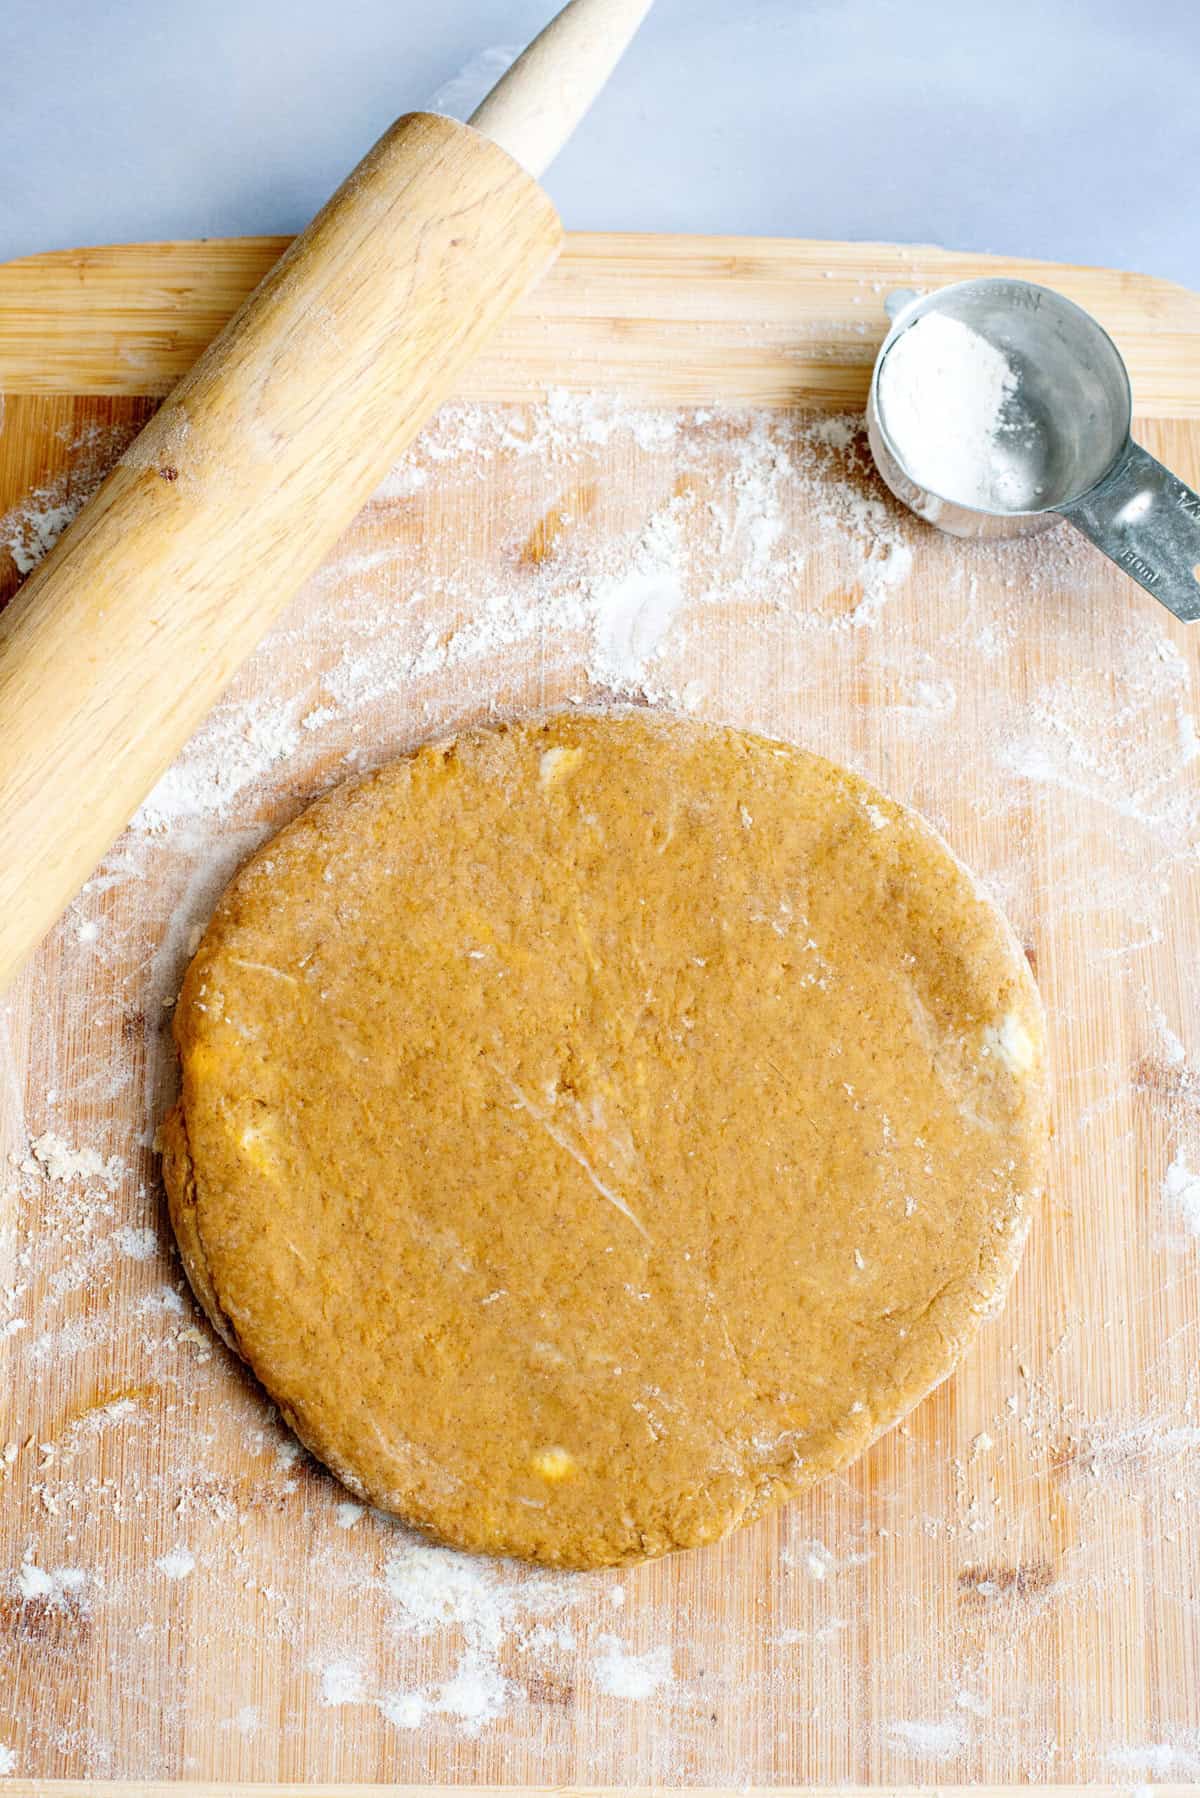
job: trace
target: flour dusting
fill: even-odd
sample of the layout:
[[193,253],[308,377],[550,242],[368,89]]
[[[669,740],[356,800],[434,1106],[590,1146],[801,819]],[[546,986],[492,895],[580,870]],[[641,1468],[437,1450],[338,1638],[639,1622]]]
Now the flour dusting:
[[158,1250],[159,1242],[156,1234],[152,1229],[124,1225],[114,1234],[114,1241],[119,1253],[129,1259],[137,1261],[146,1261],[154,1257]]
[[599,1689],[608,1696],[629,1699],[644,1699],[656,1694],[671,1683],[673,1674],[671,1649],[662,1647],[641,1653],[629,1652],[615,1637],[602,1637],[592,1664],[593,1675]]
[[0,540],[8,548],[18,572],[23,575],[30,573],[51,549],[82,507],[83,499],[78,497],[68,501],[54,489],[37,489],[20,512],[7,514],[0,524]]
[[1179,1149],[1169,1167],[1163,1182],[1163,1197],[1169,1211],[1176,1217],[1191,1236],[1200,1239],[1200,1175],[1190,1168],[1185,1150]]
[[196,1565],[195,1555],[185,1546],[178,1546],[156,1559],[155,1565],[165,1578],[171,1581],[179,1581],[185,1579],[194,1572]]
[[586,1604],[593,1589],[590,1580],[537,1573],[514,1564],[465,1555],[428,1544],[395,1529],[378,1587],[385,1598],[385,1639],[418,1643],[431,1639],[454,1644],[449,1675],[405,1688],[397,1686],[385,1666],[373,1667],[362,1659],[337,1653],[319,1669],[319,1693],[322,1704],[370,1703],[388,1723],[405,1732],[445,1718],[465,1738],[476,1737],[526,1701],[527,1679],[539,1680],[538,1664],[574,1649],[574,1636],[564,1622],[576,1607]]
[[27,1171],[41,1170],[51,1182],[97,1181],[109,1191],[115,1191],[126,1170],[122,1159],[115,1155],[105,1158],[93,1146],[73,1147],[54,1131],[48,1130],[30,1141],[31,1162],[27,1164]]
[[365,1688],[361,1669],[356,1663],[348,1661],[336,1661],[328,1664],[320,1671],[319,1702],[326,1706],[338,1706],[361,1703],[365,1697]]
[[1113,1771],[1120,1774],[1140,1774],[1159,1780],[1192,1781],[1200,1777],[1200,1728],[1189,1732],[1192,1746],[1158,1742],[1118,1747],[1108,1751],[1106,1759]]
[[43,560],[100,485],[109,468],[133,438],[133,429],[117,426],[94,426],[72,437],[67,445],[73,453],[70,470],[47,484],[36,487],[19,505],[0,515],[0,547],[7,550],[18,573],[25,577]]
[[939,1722],[920,1720],[898,1720],[888,1725],[887,1734],[892,1744],[907,1749],[915,1755],[935,1759],[944,1759],[956,1753],[965,1745],[966,1731],[961,1722],[955,1719]]
[[393,1631],[419,1639],[450,1627],[461,1641],[461,1652],[452,1679],[421,1695],[426,1709],[456,1716],[475,1730],[504,1713],[514,1689],[501,1664],[523,1651],[537,1625],[548,1618],[559,1618],[588,1597],[588,1581],[518,1570],[512,1564],[471,1557],[409,1539],[390,1553],[384,1569],[384,1587],[390,1602],[389,1619]]
[[20,1566],[16,1579],[16,1589],[21,1599],[27,1601],[37,1600],[55,1608],[61,1609],[80,1602],[88,1584],[88,1572],[84,1569],[73,1567],[58,1567],[51,1570],[44,1569],[31,1560],[24,1560]]
[[588,666],[589,678],[617,693],[645,692],[648,672],[681,604],[680,575],[680,535],[677,513],[669,508],[653,517],[634,547],[627,568],[619,575],[603,576],[588,585],[585,602],[593,609],[595,642]]
[[244,788],[262,777],[273,764],[285,761],[295,751],[299,738],[299,723],[292,705],[220,702],[192,741],[188,755],[169,769],[137,811],[132,829],[162,833],[191,818],[224,811]]

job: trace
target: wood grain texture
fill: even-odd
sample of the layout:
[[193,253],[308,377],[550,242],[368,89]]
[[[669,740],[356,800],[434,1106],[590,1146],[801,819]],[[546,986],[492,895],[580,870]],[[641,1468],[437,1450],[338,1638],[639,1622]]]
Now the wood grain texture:
[[[1200,298],[1169,282],[1119,271],[955,253],[937,247],[726,237],[659,237],[615,234],[568,234],[564,254],[462,376],[456,392],[468,400],[519,400],[543,397],[547,386],[602,387],[676,404],[863,406],[876,349],[887,329],[881,301],[888,290],[1004,273],[1054,286],[1096,315],[1116,339],[1131,369],[1137,414],[1147,418],[1200,417]],[[104,247],[58,252],[0,265],[0,393],[165,394],[288,244],[282,237]]]
[[0,990],[81,885],[258,640],[320,560],[501,318],[555,255],[561,231],[551,203],[514,161],[468,127],[429,115],[411,115],[388,131],[181,381],[72,529],[0,618],[0,888]]
[[[336,1784],[284,1784],[264,1782],[251,1786],[189,1781],[189,1798],[221,1798],[232,1792],[252,1794],[254,1798],[383,1798],[386,1793],[396,1798],[442,1798],[445,1787]],[[15,1779],[4,1788],[16,1798],[179,1798],[179,1785],[172,1782],[91,1780],[86,1781]],[[1046,1785],[1037,1787],[1041,1798],[1128,1798],[1128,1787],[1097,1784],[1085,1786]],[[475,1798],[561,1798],[563,1787],[502,1785],[472,1787]],[[615,1787],[571,1786],[571,1798],[653,1798],[661,1788],[642,1786]],[[936,1788],[938,1798],[998,1798],[1019,1788],[990,1785],[955,1786],[942,1784]],[[838,1790],[846,1798],[891,1798],[912,1788],[881,1786],[842,1786]],[[772,1787],[772,1798],[818,1798],[828,1787]],[[1155,1782],[1155,1798],[1194,1798],[1195,1786]],[[711,1787],[690,1788],[692,1798],[744,1798],[744,1789]]]
[[[739,397],[773,396],[767,413],[662,414],[607,402],[449,408],[361,512],[234,683],[228,700],[179,761],[159,820],[126,832],[0,1006],[0,1456],[0,1654],[0,1740],[21,1779],[457,1783],[508,1789],[795,1786],[1100,1789],[1200,1775],[1199,1471],[1200,1250],[1181,1201],[1200,1159],[1200,758],[1194,752],[1200,631],[1188,631],[1069,533],[983,550],[951,542],[902,514],[869,472],[854,425],[782,406],[790,269],[809,268],[799,298],[849,335],[906,255],[860,248],[844,285],[827,246],[744,246],[736,274],[749,345],[772,312],[780,334]],[[302,1457],[191,1306],[168,1242],[150,1137],[171,1093],[170,1005],[191,939],[227,873],[271,830],[334,780],[456,726],[583,698],[602,703],[614,591],[675,612],[642,682],[661,702],[779,733],[849,763],[931,818],[1006,907],[1048,1000],[1057,1096],[1053,1177],[1009,1306],[956,1375],[844,1476],[711,1550],[552,1591],[513,1569],[447,1616],[416,1623],[403,1533],[380,1517],[340,1515],[344,1493]],[[689,348],[727,278],[711,260],[683,274],[672,243],[621,240],[614,270],[593,243],[592,322],[538,347],[528,392],[580,384],[601,337],[612,386],[668,402],[696,378]],[[40,528],[119,453],[152,404],[146,397],[9,392],[0,439],[0,538],[27,558]],[[1142,344],[1193,340],[1198,306],[1182,295],[1138,309],[1139,281],[1102,277]],[[1171,415],[1138,419],[1146,446],[1195,484],[1200,458],[1194,386]],[[474,1652],[502,1681],[496,1714],[472,1723],[453,1684]],[[659,351],[595,297],[634,283]],[[790,364],[804,393],[839,339],[825,327]],[[642,1699],[613,1690],[612,1656],[637,1657],[650,1687]],[[183,1579],[162,1571],[185,1548],[196,1564]],[[0,598],[18,575],[0,548]],[[735,341],[732,311],[712,342]]]

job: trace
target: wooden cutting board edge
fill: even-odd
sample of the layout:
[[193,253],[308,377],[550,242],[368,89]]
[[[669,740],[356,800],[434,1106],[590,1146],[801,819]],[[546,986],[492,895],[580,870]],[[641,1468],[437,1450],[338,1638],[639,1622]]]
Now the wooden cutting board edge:
[[[306,1784],[213,1782],[49,1780],[5,1779],[3,1789],[6,1798],[178,1798],[181,1792],[192,1798],[338,1798],[439,1798],[450,1787],[336,1783]],[[909,1798],[918,1793],[933,1798],[1002,1798],[1005,1794],[1035,1790],[1040,1798],[1066,1798],[1086,1794],[1088,1798],[1130,1798],[1131,1790],[1153,1791],[1154,1798],[1195,1798],[1197,1785],[1154,1782],[1153,1788],[1124,1785],[1040,1785],[1034,1788],[996,1785],[866,1786],[837,1786],[838,1798]],[[679,1798],[680,1789],[660,1786],[588,1787],[500,1785],[466,1787],[472,1798]],[[773,1798],[829,1798],[830,1787],[771,1787],[762,1789]],[[744,1798],[750,1787],[685,1787],[686,1798]]]
[[[544,399],[547,387],[610,388],[664,404],[862,407],[875,352],[888,324],[883,302],[888,291],[1005,273],[1053,286],[1093,312],[1116,339],[1130,367],[1139,418],[1200,418],[1200,296],[1165,280],[1121,271],[956,252],[929,246],[740,237],[570,233],[563,255],[468,374],[459,397],[479,401]],[[168,391],[287,245],[284,236],[122,245],[54,252],[0,265],[0,394],[153,395]]]

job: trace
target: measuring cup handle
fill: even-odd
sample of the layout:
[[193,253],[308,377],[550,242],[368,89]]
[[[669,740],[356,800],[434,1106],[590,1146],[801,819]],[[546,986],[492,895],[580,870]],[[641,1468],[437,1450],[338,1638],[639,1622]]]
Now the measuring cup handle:
[[1112,560],[1184,622],[1200,619],[1200,497],[1140,446],[1130,440],[1109,474],[1083,497],[1062,509],[1063,514]]

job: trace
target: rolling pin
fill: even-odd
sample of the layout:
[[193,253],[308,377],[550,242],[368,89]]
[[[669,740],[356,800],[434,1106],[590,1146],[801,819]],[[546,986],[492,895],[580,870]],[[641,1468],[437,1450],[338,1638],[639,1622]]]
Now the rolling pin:
[[402,117],[380,139],[166,400],[68,531],[0,616],[0,992],[83,884],[234,674],[504,317],[554,260],[563,237],[559,218],[536,180],[587,109],[647,11],[651,0],[571,0],[500,81],[467,124],[420,112]]

